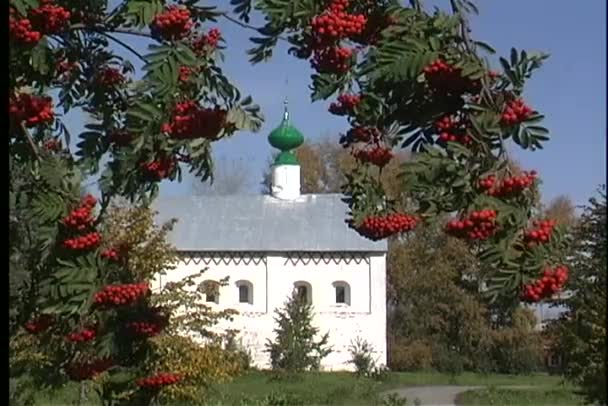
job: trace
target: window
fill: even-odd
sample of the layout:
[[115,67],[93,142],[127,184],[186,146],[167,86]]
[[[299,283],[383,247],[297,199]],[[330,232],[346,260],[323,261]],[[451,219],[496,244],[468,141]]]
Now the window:
[[305,301],[306,303],[311,304],[312,302],[312,289],[309,283],[301,281],[297,281],[299,282],[294,283],[294,288],[296,296],[301,300]]
[[350,290],[350,286],[345,282],[341,281],[337,281],[332,284],[335,290],[335,303],[340,304],[351,305]]
[[219,283],[215,281],[209,280],[203,281],[203,287],[205,295],[205,301],[208,303],[214,303],[219,304]]
[[238,287],[239,299],[239,303],[244,303],[253,304],[253,286],[251,282],[245,280],[241,280],[236,282],[236,286]]

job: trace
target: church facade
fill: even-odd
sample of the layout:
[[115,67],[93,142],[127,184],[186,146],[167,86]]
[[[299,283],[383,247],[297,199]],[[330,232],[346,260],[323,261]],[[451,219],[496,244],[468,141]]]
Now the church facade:
[[237,338],[250,353],[256,368],[270,367],[269,356],[265,349],[266,341],[274,338],[275,310],[282,307],[294,290],[313,305],[315,326],[319,328],[321,334],[328,332],[332,351],[321,363],[323,370],[351,370],[349,347],[355,339],[360,338],[372,344],[378,365],[386,365],[386,258],[387,246],[385,241],[374,242],[360,236],[344,222],[348,208],[339,194],[300,195],[300,167],[291,151],[303,142],[303,137],[291,124],[286,110],[283,123],[269,135],[269,142],[281,151],[272,167],[271,195],[247,196],[196,196],[157,199],[155,206],[159,223],[175,218],[177,222],[169,237],[181,257],[177,268],[157,280],[158,288],[170,281],[176,281],[206,268],[203,280],[214,283],[229,276],[228,284],[205,296],[206,303],[216,309],[233,309],[239,311],[232,321],[219,324],[218,329],[235,329],[239,331]]

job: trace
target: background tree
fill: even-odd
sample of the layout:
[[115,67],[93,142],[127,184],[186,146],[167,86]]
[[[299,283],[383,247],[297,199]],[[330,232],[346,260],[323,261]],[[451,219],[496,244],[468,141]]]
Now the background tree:
[[606,188],[603,184],[598,190],[598,196],[590,198],[573,232],[572,256],[569,262],[572,275],[567,287],[571,294],[556,302],[567,309],[560,319],[556,320],[551,328],[557,339],[554,350],[563,355],[563,370],[566,377],[581,387],[587,401],[606,405],[607,400],[606,377],[606,364],[607,266],[608,244],[606,227],[607,221]]
[[542,212],[545,217],[557,220],[559,224],[562,224],[571,227],[575,226],[577,221],[577,215],[575,206],[570,197],[565,195],[560,195],[548,202],[543,208]]
[[195,195],[216,195],[220,196],[245,194],[252,178],[250,169],[246,163],[242,160],[234,160],[220,159],[215,164],[213,178],[213,182],[203,182],[199,179],[193,178],[191,182],[192,192]]
[[[305,143],[294,151],[301,168],[301,193],[306,194],[340,193],[346,181],[345,175],[356,166],[356,160],[348,150],[326,138],[319,141]],[[402,190],[398,177],[399,167],[407,158],[407,153],[397,155],[396,159],[392,160],[383,171],[382,179],[387,188],[389,195],[393,198],[399,194]],[[269,159],[267,168],[263,175],[261,192],[266,194],[270,193],[271,174],[270,169],[276,154]]]
[[317,370],[320,366],[320,361],[332,351],[327,345],[329,337],[328,333],[317,339],[319,329],[313,326],[313,311],[312,304],[308,303],[294,291],[285,303],[284,308],[276,310],[275,322],[277,325],[274,331],[276,336],[273,340],[267,340],[266,349],[270,356],[272,369],[288,373],[296,373],[308,370]]

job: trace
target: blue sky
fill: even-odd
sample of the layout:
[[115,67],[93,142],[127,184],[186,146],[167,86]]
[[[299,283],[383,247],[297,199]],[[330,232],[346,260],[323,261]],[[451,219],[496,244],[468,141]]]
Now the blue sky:
[[[583,2],[573,2],[549,0],[479,1],[480,15],[472,18],[473,37],[490,43],[502,55],[507,55],[512,46],[521,49],[549,52],[551,56],[528,84],[524,97],[529,104],[546,116],[544,124],[551,132],[552,137],[543,151],[529,152],[513,149],[515,158],[527,169],[537,169],[543,180],[542,192],[545,202],[561,194],[569,195],[577,204],[584,204],[600,183],[605,183],[606,163],[606,0],[587,0]],[[228,44],[223,68],[227,76],[246,94],[251,94],[264,111],[266,122],[258,134],[240,132],[232,138],[216,143],[215,158],[229,160],[241,160],[252,167],[251,190],[255,191],[272,150],[265,137],[281,120],[283,99],[288,96],[293,122],[311,142],[324,136],[338,141],[339,133],[347,129],[346,119],[329,115],[327,109],[329,102],[310,103],[309,87],[311,70],[308,63],[288,55],[285,46],[279,46],[272,61],[252,66],[247,61],[246,50],[252,46],[248,39],[254,33],[225,20],[220,20],[215,26],[219,26]],[[164,182],[161,188],[161,195],[186,195],[191,193],[190,181],[187,177],[182,184]],[[82,121],[82,117],[70,117],[72,123],[78,126]],[[225,0],[205,3],[228,4]],[[432,2],[442,5],[448,0]],[[259,20],[254,19],[253,24],[260,24]]]

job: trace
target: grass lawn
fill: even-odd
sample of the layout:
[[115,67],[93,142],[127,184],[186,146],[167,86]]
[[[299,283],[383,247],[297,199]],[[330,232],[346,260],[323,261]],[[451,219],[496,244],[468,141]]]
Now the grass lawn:
[[[273,379],[272,373],[252,371],[235,379],[231,382],[213,386],[209,392],[201,393],[201,397],[207,400],[210,406],[247,406],[264,404],[298,406],[330,405],[341,406],[373,406],[379,404],[379,394],[390,389],[411,386],[434,385],[486,385],[490,386],[513,385],[532,385],[538,388],[537,392],[524,395],[531,399],[514,397],[524,394],[517,392],[495,389],[468,393],[462,397],[462,405],[521,405],[575,405],[578,398],[572,397],[569,387],[560,386],[560,378],[543,374],[524,376],[464,373],[453,378],[449,375],[435,372],[390,372],[384,381],[380,382],[371,379],[357,378],[351,373],[344,372],[322,373],[306,373],[295,379]],[[62,389],[52,392],[36,390],[36,405],[72,405],[77,404],[79,389],[78,384],[70,384]],[[95,393],[89,393],[89,401],[82,405],[97,405]],[[274,397],[273,403],[267,401]],[[496,399],[492,404],[489,399]]]
[[457,396],[457,405],[482,405],[509,406],[513,405],[522,406],[555,406],[578,405],[584,404],[583,399],[573,393],[573,388],[568,386],[562,387],[539,387],[532,389],[515,389],[497,388],[493,387],[481,390],[469,391],[462,393]]
[[389,373],[387,379],[381,382],[374,381],[370,379],[358,379],[353,374],[344,372],[326,373],[311,373],[305,374],[298,380],[273,380],[271,374],[262,372],[252,372],[236,379],[229,383],[218,385],[212,388],[212,393],[207,396],[209,400],[222,405],[239,405],[242,399],[261,400],[275,392],[280,392],[290,397],[287,404],[296,403],[300,400],[306,405],[331,405],[342,406],[351,405],[355,406],[372,405],[378,402],[378,394],[390,389],[411,386],[434,385],[534,385],[538,387],[551,388],[559,387],[561,381],[559,377],[550,376],[546,374],[539,374],[526,376],[464,373],[453,378],[449,375],[435,372],[415,372],[407,373],[399,372]]

